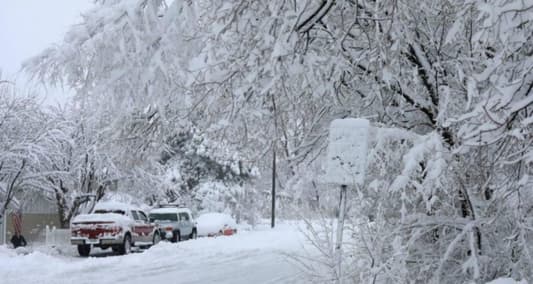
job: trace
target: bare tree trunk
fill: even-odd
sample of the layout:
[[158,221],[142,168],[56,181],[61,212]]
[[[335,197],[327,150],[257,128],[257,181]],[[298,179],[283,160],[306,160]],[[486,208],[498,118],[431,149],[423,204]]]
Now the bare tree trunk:
[[0,212],[0,216],[3,216],[14,197],[15,191],[16,186],[15,185],[17,181],[20,177],[26,165],[26,160],[22,158],[22,162],[20,168],[15,175],[9,184],[5,194],[5,199],[4,203]]

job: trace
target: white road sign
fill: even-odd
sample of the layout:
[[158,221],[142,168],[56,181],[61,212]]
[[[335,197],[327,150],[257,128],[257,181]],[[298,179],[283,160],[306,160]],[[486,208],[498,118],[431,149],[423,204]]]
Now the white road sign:
[[363,184],[365,175],[368,145],[369,141],[369,121],[365,119],[348,118],[346,119],[337,119],[332,122],[330,126],[328,151],[327,160],[327,169],[326,182],[342,185],[348,185]]

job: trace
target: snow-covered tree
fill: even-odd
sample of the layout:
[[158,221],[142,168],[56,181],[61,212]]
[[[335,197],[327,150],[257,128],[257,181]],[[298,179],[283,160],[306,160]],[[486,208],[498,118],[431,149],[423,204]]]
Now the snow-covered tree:
[[[348,276],[358,282],[446,282],[487,281],[503,275],[519,278],[531,278],[529,218],[531,199],[527,190],[530,183],[532,59],[532,1],[401,0],[273,1],[232,0],[172,1],[113,1],[97,1],[97,6],[84,14],[82,23],[72,27],[62,43],[47,50],[27,63],[26,69],[40,79],[51,84],[63,82],[76,91],[75,108],[92,112],[79,125],[90,127],[98,149],[116,170],[119,189],[151,198],[154,202],[161,198],[191,200],[200,197],[207,207],[238,206],[251,195],[263,204],[269,196],[262,194],[269,181],[263,176],[254,181],[258,188],[243,185],[254,168],[266,173],[274,150],[279,156],[278,181],[283,193],[296,205],[317,203],[305,210],[315,210],[333,202],[332,195],[312,193],[319,180],[329,121],[347,116],[366,117],[378,128],[393,129],[378,136],[369,157],[369,173],[362,191],[352,195],[351,206],[355,239],[354,254],[362,257]],[[359,229],[362,215],[373,223]],[[95,164],[97,172],[103,170],[104,164]]]
[[44,185],[44,181],[50,173],[47,167],[55,154],[49,152],[49,145],[62,142],[64,138],[62,134],[62,129],[52,124],[48,124],[49,118],[41,108],[38,96],[31,94],[23,94],[14,83],[0,81],[0,183],[0,215],[3,215],[15,197],[20,200],[25,194],[38,191],[46,197],[48,188]]
[[[162,1],[101,1],[96,8],[86,13],[82,23],[72,28],[61,45],[50,48],[29,62],[26,68],[40,79],[53,84],[64,82],[76,91],[74,108],[88,114],[80,117],[83,127],[93,129],[88,138],[99,144],[95,146],[100,152],[105,146],[105,155],[120,174],[117,178],[118,190],[126,190],[133,194],[151,199],[166,197],[171,200],[181,197],[188,201],[194,199],[194,193],[200,183],[218,180],[226,182],[228,186],[241,186],[249,168],[236,153],[232,144],[207,142],[209,137],[202,138],[213,120],[203,105],[199,106],[206,94],[197,95],[194,89],[196,85],[187,84],[193,75],[186,71],[189,63],[185,55],[195,53],[194,42],[187,43],[188,37],[195,33],[184,33],[186,26],[182,21],[188,17],[194,17],[190,3],[175,1],[170,8]],[[166,172],[173,172],[177,168],[180,172],[181,181],[172,185],[164,184]]]

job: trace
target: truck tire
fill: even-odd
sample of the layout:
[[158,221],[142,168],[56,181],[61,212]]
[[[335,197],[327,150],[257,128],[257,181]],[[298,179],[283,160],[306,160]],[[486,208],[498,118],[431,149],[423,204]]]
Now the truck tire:
[[196,239],[197,237],[197,232],[196,228],[193,228],[193,229],[190,235],[189,234],[189,239]]
[[89,256],[91,248],[91,246],[89,245],[78,245],[77,247],[79,255],[83,257],[85,257]]
[[119,247],[119,254],[124,255],[129,254],[131,251],[131,245],[132,247],[131,240],[131,236],[128,234],[126,234],[124,238],[123,244]]
[[174,231],[173,234],[173,236],[171,240],[172,243],[180,242],[181,240],[181,235],[180,231]]
[[153,239],[152,246],[157,244],[161,241],[161,237],[159,233],[159,232],[156,231],[154,234]]

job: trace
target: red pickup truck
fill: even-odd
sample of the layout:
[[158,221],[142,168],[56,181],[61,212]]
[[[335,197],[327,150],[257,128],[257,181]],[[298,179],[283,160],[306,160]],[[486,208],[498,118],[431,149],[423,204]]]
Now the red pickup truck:
[[112,248],[113,252],[121,254],[130,254],[132,246],[143,247],[148,247],[157,243],[161,240],[159,230],[155,224],[149,222],[146,214],[141,210],[130,205],[116,202],[104,202],[96,204],[92,214],[84,214],[76,216],[71,222],[71,245],[77,245],[78,252],[82,256],[88,256],[92,247],[98,247],[103,249]]

